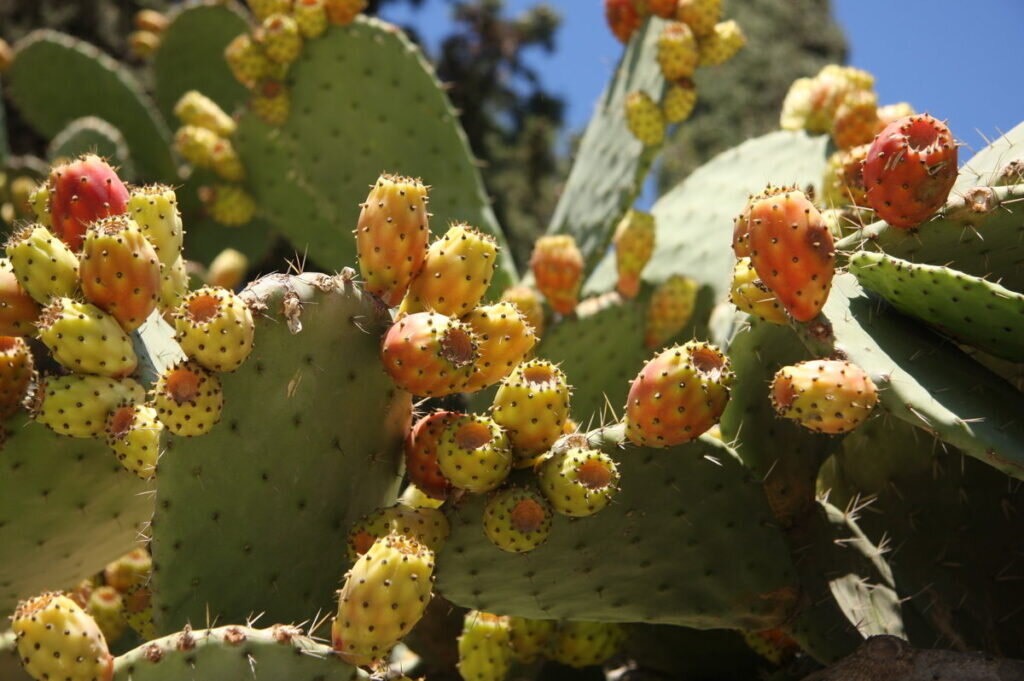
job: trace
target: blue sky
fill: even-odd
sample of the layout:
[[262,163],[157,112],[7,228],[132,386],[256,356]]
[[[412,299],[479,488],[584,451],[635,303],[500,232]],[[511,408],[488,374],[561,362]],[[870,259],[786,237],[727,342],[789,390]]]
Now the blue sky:
[[[990,138],[1024,120],[1024,90],[1013,75],[1021,60],[1020,42],[1024,36],[1024,0],[833,0],[833,11],[848,38],[851,64],[874,72],[881,103],[909,100],[917,109],[947,120],[954,134],[972,150],[983,146],[981,133]],[[566,120],[569,131],[582,130],[623,49],[606,28],[601,0],[548,0],[563,16],[555,53],[549,55],[539,50],[527,56],[542,72],[547,87],[566,96]],[[426,0],[422,8],[386,7],[382,17],[393,21],[415,25],[428,43],[433,45],[451,26],[449,5],[443,0]],[[506,0],[506,12],[512,16],[533,5],[536,0]],[[963,159],[972,155],[965,149]]]

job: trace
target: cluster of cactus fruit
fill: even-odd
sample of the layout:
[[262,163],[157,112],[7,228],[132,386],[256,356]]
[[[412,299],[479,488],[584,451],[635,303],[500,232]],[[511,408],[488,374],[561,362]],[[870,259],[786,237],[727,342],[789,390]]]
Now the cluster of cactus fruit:
[[[268,275],[237,292],[246,256],[229,249],[211,263],[205,285],[190,291],[176,191],[161,185],[132,187],[95,154],[68,159],[19,189],[19,217],[0,267],[0,400],[6,431],[0,480],[0,586],[15,615],[7,644],[37,681],[167,681],[252,678],[352,679],[356,668],[405,680],[403,641],[427,668],[445,645],[464,681],[496,681],[544,660],[580,668],[605,664],[627,649],[641,665],[658,663],[635,639],[666,636],[678,676],[690,675],[705,648],[724,647],[714,668],[723,676],[749,654],[759,669],[833,662],[875,633],[1020,655],[1019,580],[1000,579],[1020,527],[1020,492],[1005,481],[1022,477],[1024,430],[1015,424],[1019,390],[1002,380],[1024,357],[1017,331],[1024,282],[1016,268],[1022,131],[1013,131],[959,171],[953,136],[942,123],[901,106],[878,108],[869,74],[837,66],[793,85],[777,132],[721,155],[659,200],[650,213],[630,209],[660,138],[643,139],[629,92],[672,86],[742,42],[715,0],[608,0],[605,13],[628,52],[580,147],[549,234],[537,239],[526,275],[517,283],[462,145],[415,148],[406,166],[381,155],[379,177],[341,212],[316,188],[319,154],[304,158],[303,127],[315,104],[288,106],[324,53],[339,63],[394,43],[394,30],[355,16],[363,5],[345,0],[251,0],[256,27],[216,49],[249,92],[248,112],[235,117],[200,88],[184,87],[170,102],[181,123],[174,145],[210,189],[206,210],[232,229],[242,250],[263,210],[280,221],[332,216],[334,232],[310,236],[310,256],[337,268],[338,274]],[[373,88],[424,83],[418,62],[401,62],[405,76],[374,80]],[[440,603],[461,634],[436,623],[430,603]],[[902,546],[890,563],[879,546],[888,535]],[[141,530],[144,545],[89,576],[130,547]],[[309,622],[253,628],[260,611],[274,622]],[[870,496],[880,513],[858,515],[862,498]]]

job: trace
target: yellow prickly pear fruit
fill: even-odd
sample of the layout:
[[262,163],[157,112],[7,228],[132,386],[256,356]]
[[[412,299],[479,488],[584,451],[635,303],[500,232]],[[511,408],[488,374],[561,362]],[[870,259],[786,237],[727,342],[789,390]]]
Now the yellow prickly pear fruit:
[[234,120],[215,102],[197,90],[190,90],[180,97],[174,108],[174,113],[183,124],[207,129],[222,137],[229,137],[234,134],[237,127]]
[[570,388],[564,374],[557,366],[545,360],[533,360],[520,365],[503,380],[495,396],[491,411],[494,420],[506,430],[515,455],[515,467],[520,468],[532,465],[536,457],[546,452],[563,433],[565,422],[569,418]]
[[507,289],[502,293],[501,300],[515,305],[533,329],[536,336],[543,336],[545,322],[543,306],[541,300],[536,291],[527,286],[517,285]]
[[570,517],[583,517],[593,515],[606,507],[618,490],[619,475],[616,462],[603,451],[574,447],[552,455],[541,463],[538,472],[538,480],[540,488],[556,511]]
[[244,281],[249,264],[248,258],[241,252],[228,247],[219,253],[210,264],[206,276],[207,285],[233,290],[237,289]]
[[177,130],[175,137],[175,149],[187,162],[196,167],[203,168],[212,168],[215,150],[218,144],[223,138],[208,128],[191,125],[184,125]]
[[348,556],[351,561],[355,561],[369,550],[375,541],[392,533],[414,538],[436,553],[441,550],[450,532],[450,525],[444,513],[434,508],[416,508],[400,503],[395,505],[378,509],[364,516],[351,527],[348,536]]
[[602,664],[618,651],[626,639],[626,631],[620,624],[591,622],[566,622],[559,625],[549,656],[557,662],[578,668]]
[[250,310],[240,297],[228,289],[212,287],[204,287],[188,294],[175,315],[176,338],[182,349],[189,357],[208,369],[220,372],[230,372],[235,370],[247,359],[253,348],[255,329],[254,320]]
[[699,44],[699,65],[704,66],[713,66],[722,64],[731,59],[746,43],[746,36],[734,19],[716,24],[712,33],[702,38]]
[[151,592],[147,585],[137,584],[126,591],[123,596],[125,607],[125,617],[127,624],[145,640],[152,640],[155,636],[155,629],[152,614]]
[[86,607],[86,612],[93,617],[106,640],[117,641],[127,628],[127,623],[124,617],[124,607],[122,595],[115,589],[108,585],[95,588],[90,595]]
[[193,361],[180,361],[166,369],[160,376],[154,389],[153,405],[157,410],[160,421],[174,434],[188,437],[202,435],[210,431],[220,419],[223,407],[224,395],[220,380],[216,375]]
[[18,654],[27,673],[39,681],[110,681],[113,671],[113,657],[110,653],[105,639],[96,621],[71,599],[59,593],[45,593],[19,604],[13,617],[12,629],[15,634]]
[[160,46],[161,39],[159,34],[146,30],[140,30],[129,33],[128,42],[131,54],[140,59],[144,60],[150,58]]
[[785,367],[776,372],[771,388],[772,403],[779,415],[796,421],[804,427],[817,432],[833,434],[850,432],[868,417],[877,404],[878,396],[876,387],[866,372],[857,365],[842,360],[812,360]]
[[149,9],[142,9],[137,12],[134,18],[134,25],[139,30],[149,31],[158,34],[165,30],[169,23],[168,18],[159,12]]
[[836,111],[832,121],[832,138],[838,148],[844,150],[848,150],[861,145],[869,145],[873,140],[878,130],[879,121],[877,95],[871,90],[851,90],[843,99]]
[[160,262],[165,268],[174,264],[181,254],[183,242],[184,231],[175,193],[173,189],[165,185],[155,184],[133,189],[128,200],[128,211],[146,238],[153,247]]
[[325,0],[295,0],[292,14],[303,37],[309,39],[318,37],[328,28],[328,21]]
[[253,89],[270,73],[271,63],[260,45],[256,43],[248,33],[242,33],[230,42],[225,49],[224,56],[236,80],[248,88]]
[[657,59],[664,79],[672,81],[692,76],[697,67],[699,52],[696,38],[692,30],[687,24],[680,22],[673,22],[665,25],[659,36],[657,46]]
[[572,235],[552,235],[540,237],[535,244],[531,257],[530,265],[540,291],[554,310],[563,315],[569,315],[573,313],[578,302],[584,267],[583,257]]
[[503,379],[519,365],[533,348],[537,340],[532,328],[516,306],[506,301],[495,304],[477,307],[461,319],[478,336],[478,355],[472,375],[464,388],[466,392],[478,391]]
[[143,388],[134,380],[75,374],[58,378],[49,377],[38,381],[30,406],[32,417],[58,433],[80,438],[97,438],[102,436],[108,413],[118,405],[125,402],[135,403],[142,402],[145,395]]
[[446,426],[439,439],[437,450],[438,465],[444,477],[456,487],[477,494],[492,491],[502,484],[511,471],[513,459],[507,435],[502,427],[486,415],[456,415]]
[[664,115],[656,102],[646,92],[635,91],[628,94],[624,101],[626,122],[631,133],[644,145],[651,146],[660,144],[664,139],[666,122]]
[[39,304],[48,304],[53,297],[71,297],[78,290],[79,262],[74,253],[58,238],[42,225],[26,225],[12,234],[6,245],[6,253],[19,284]]
[[653,254],[656,234],[654,215],[630,209],[617,226],[613,238],[616,256],[618,278],[617,289],[624,298],[633,298],[639,293],[641,272]]
[[519,661],[525,663],[532,663],[544,655],[553,639],[556,628],[556,622],[549,620],[536,620],[513,616],[509,618],[512,651],[515,658]]
[[160,453],[160,442],[164,427],[158,419],[156,410],[146,405],[125,404],[110,412],[106,425],[106,437],[107,443],[125,469],[144,480],[150,480],[155,476],[157,459]]
[[273,14],[282,14],[290,11],[292,4],[292,0],[247,0],[247,3],[255,18],[260,23]]
[[130,338],[115,318],[94,305],[80,302],[67,298],[60,298],[54,300],[42,313],[37,323],[40,338],[50,351],[53,358],[69,370],[80,373],[114,377],[122,377],[133,373],[137,366],[138,360]]
[[421,618],[432,597],[434,552],[415,539],[396,534],[390,534],[376,540],[368,551],[358,559],[349,572],[340,593],[337,614],[332,626],[332,645],[341,658],[353,665],[367,665],[384,658],[395,644],[410,631]]
[[697,99],[696,87],[692,80],[684,78],[670,84],[664,96],[662,108],[667,123],[672,124],[681,122],[689,118],[695,106]]
[[814,78],[798,78],[791,85],[783,102],[780,118],[780,127],[784,130],[802,130],[808,126],[808,119],[811,114],[815,83]]
[[421,269],[413,278],[400,309],[402,315],[430,310],[450,317],[459,317],[469,312],[479,303],[490,284],[497,262],[498,247],[493,237],[482,233],[466,224],[453,224],[442,237],[434,241],[428,249]]
[[264,48],[264,52],[270,60],[279,64],[291,64],[298,58],[301,53],[303,41],[297,22],[293,17],[283,13],[275,13],[266,17],[263,21],[260,29],[257,33],[258,39]]
[[509,618],[474,610],[465,615],[463,629],[458,641],[459,661],[457,666],[460,675],[464,681],[504,681],[509,671],[512,661],[512,651]]
[[262,120],[269,125],[277,127],[283,126],[288,120],[290,113],[290,94],[288,88],[278,80],[266,80],[257,88],[253,97],[250,101],[250,106],[253,112]]
[[741,310],[772,324],[783,325],[788,324],[788,316],[774,293],[761,282],[749,258],[740,258],[734,268],[730,297],[731,301]]
[[697,37],[703,37],[712,33],[721,16],[721,8],[722,0],[678,0],[676,8],[676,19],[689,25]]
[[112,562],[108,563],[104,569],[104,579],[108,585],[112,586],[123,594],[127,593],[134,587],[148,582],[152,571],[152,559],[148,551],[144,548],[136,548]]
[[234,227],[243,225],[252,220],[256,211],[256,203],[254,198],[239,185],[225,184],[219,184],[212,187],[202,187],[199,191],[199,196],[211,218],[225,226]]
[[29,196],[29,202],[36,217],[37,222],[45,227],[50,228],[52,223],[49,204],[50,194],[48,186],[44,183],[38,185]]
[[180,255],[172,266],[163,268],[161,279],[159,298],[159,309],[166,317],[180,305],[188,291],[188,273],[184,258]]
[[698,289],[697,282],[679,274],[671,276],[656,288],[648,305],[645,334],[645,346],[651,349],[658,348],[682,331],[691,318],[695,307]]
[[436,499],[427,495],[422,489],[413,484],[408,484],[399,499],[401,503],[413,508],[434,509],[439,509],[444,503],[445,499]]

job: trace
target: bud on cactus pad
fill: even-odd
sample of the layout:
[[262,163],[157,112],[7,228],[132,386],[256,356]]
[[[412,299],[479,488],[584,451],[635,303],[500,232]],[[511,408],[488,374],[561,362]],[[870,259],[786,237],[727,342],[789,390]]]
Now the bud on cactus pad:
[[774,191],[766,191],[749,202],[749,255],[761,281],[776,294],[780,302],[794,319],[804,322],[809,321],[818,315],[829,294],[835,265],[835,253],[832,237],[818,210],[801,191],[791,188],[781,188]]
[[545,654],[553,639],[556,623],[551,620],[536,620],[513,616],[509,618],[512,651],[516,660],[525,663],[534,662]]
[[867,200],[878,216],[896,228],[912,228],[923,222],[944,204],[956,180],[958,170],[957,159],[957,146],[947,125],[926,114],[899,119],[888,126],[873,140],[864,163],[864,183],[867,189]]
[[185,354],[207,369],[220,372],[230,372],[236,370],[247,359],[253,348],[255,325],[251,312],[246,304],[233,291],[208,286],[189,293],[175,314],[176,338]]
[[423,266],[429,239],[428,189],[419,179],[383,174],[377,179],[361,209],[355,233],[359,266],[365,289],[378,296],[389,306],[396,306],[401,302],[413,277]]
[[678,0],[676,10],[676,19],[689,25],[696,36],[703,37],[713,33],[715,27],[721,16],[721,0]]
[[663,75],[666,80],[672,81],[692,76],[697,66],[699,53],[696,39],[692,30],[687,24],[680,22],[672,22],[665,25],[659,36],[657,46],[657,59]]
[[497,488],[506,478],[511,470],[513,458],[507,435],[501,426],[488,416],[465,414],[454,419],[445,427],[438,445],[438,463],[443,474],[454,486],[472,493],[485,493]]
[[382,348],[383,367],[399,387],[414,395],[436,397],[460,392],[469,379],[478,356],[477,348],[478,340],[467,325],[431,311],[407,315],[392,325],[385,337]]
[[538,288],[553,310],[563,315],[569,315],[573,313],[578,302],[584,267],[583,257],[571,235],[541,236],[535,244],[532,253],[530,263]]
[[338,612],[332,626],[332,643],[341,658],[353,665],[367,665],[386,656],[393,646],[412,629],[421,618],[432,596],[434,553],[414,538],[391,534],[377,540],[371,547],[352,567],[339,594]]
[[512,654],[509,623],[510,618],[473,610],[465,614],[462,632],[458,639],[458,670],[463,681],[504,681],[508,674],[512,661]]
[[121,403],[142,403],[146,391],[133,379],[118,379],[88,375],[71,375],[62,377],[46,377],[38,382],[29,405],[34,419],[48,426],[57,433],[82,438],[102,437],[109,412]]
[[556,511],[572,517],[583,517],[592,515],[606,507],[618,490],[619,474],[615,462],[606,454],[600,451],[577,447],[573,447],[561,452],[556,452],[542,462],[538,474],[540,488]]
[[292,14],[303,37],[307,39],[317,38],[328,28],[328,20],[324,0],[295,0]]
[[13,618],[12,629],[15,635],[18,653],[26,672],[37,680],[68,681],[110,681],[113,670],[113,660],[102,633],[95,620],[71,599],[58,593],[45,593],[18,604]]
[[489,499],[484,509],[483,526],[485,534],[495,546],[505,551],[519,553],[531,551],[546,541],[551,531],[552,513],[550,506],[541,494],[531,488],[509,487],[496,492]]
[[123,404],[109,413],[106,425],[106,442],[125,469],[144,480],[150,480],[155,476],[157,459],[160,453],[160,441],[164,428],[154,408],[137,404]]
[[562,664],[578,668],[602,664],[618,651],[626,639],[626,631],[620,624],[597,622],[564,622],[559,625],[549,654],[550,658]]
[[180,97],[174,108],[174,114],[184,125],[195,126],[209,130],[222,137],[229,137],[234,134],[237,126],[232,117],[222,110],[218,104],[197,90],[190,90]]
[[735,20],[729,20],[715,25],[712,33],[700,39],[699,46],[699,65],[704,66],[713,66],[723,64],[732,58],[746,43],[746,37],[740,27]]
[[510,375],[503,380],[495,396],[491,410],[494,420],[506,430],[516,456],[516,468],[530,466],[536,457],[548,450],[563,433],[564,425],[569,416],[570,395],[571,391],[565,375],[557,366],[545,360],[532,360],[518,366]]
[[775,295],[758,277],[749,258],[742,258],[737,261],[734,270],[730,293],[730,299],[739,309],[772,324],[783,325],[788,324],[788,317],[784,309],[779,303]]
[[6,252],[11,266],[22,288],[39,304],[48,304],[51,297],[70,297],[78,290],[79,262],[74,253],[48,230],[40,225],[27,225],[14,232],[6,244]]
[[480,302],[490,284],[497,261],[498,248],[494,238],[464,224],[455,224],[428,248],[422,267],[412,280],[401,308],[402,312],[409,313],[430,310],[443,314],[459,317],[469,312]]
[[0,423],[15,413],[22,404],[27,394],[34,376],[33,368],[34,364],[31,352],[26,342],[21,337],[5,336],[0,336]]
[[98,587],[92,591],[87,602],[86,611],[95,621],[105,639],[111,641],[117,641],[127,628],[127,623],[124,617],[124,607],[122,595],[113,587],[107,585]]
[[525,358],[533,348],[537,340],[533,330],[515,305],[506,302],[478,307],[462,318],[478,338],[479,357],[475,365],[473,374],[464,388],[465,392],[474,392],[498,382],[511,373]]
[[181,254],[184,232],[177,204],[177,198],[173,189],[164,185],[150,185],[132,190],[128,203],[128,212],[141,230],[143,234],[153,247],[160,262],[166,267],[172,266]]
[[639,294],[641,273],[653,254],[656,232],[654,215],[630,209],[617,226],[613,238],[616,256],[617,276],[617,290],[624,298],[632,298]]
[[656,102],[644,91],[635,91],[628,94],[624,101],[626,122],[631,133],[644,145],[651,146],[660,144],[664,139],[666,122],[663,113]]
[[266,55],[271,61],[281,64],[290,64],[298,58],[302,49],[302,37],[297,23],[294,18],[282,13],[276,13],[265,18],[258,33],[259,39]]
[[697,101],[697,94],[696,87],[692,80],[685,78],[670,84],[663,98],[663,112],[667,123],[672,124],[679,123],[689,118]]
[[626,436],[635,445],[657,448],[669,447],[695,439],[718,422],[729,398],[729,388],[734,378],[728,358],[713,345],[695,341],[665,349],[647,362],[631,385],[625,410]]
[[542,337],[545,326],[544,311],[542,303],[536,291],[527,286],[517,285],[507,289],[502,293],[501,300],[515,305],[524,316],[536,335]]
[[127,376],[135,371],[138,361],[131,340],[115,319],[94,305],[75,301],[67,297],[54,300],[42,313],[38,321],[39,337],[51,352],[53,358],[66,368],[74,372],[114,377]]
[[75,161],[55,167],[51,170],[49,181],[52,230],[74,251],[79,251],[87,228],[95,221],[108,216],[126,212],[129,192],[112,167],[96,155],[86,155]]
[[439,410],[425,416],[418,420],[407,436],[404,447],[406,470],[411,481],[424,493],[434,499],[445,499],[452,484],[446,479],[440,469],[437,459],[437,449],[440,438],[446,426],[460,414],[453,412]]
[[157,305],[161,281],[161,266],[155,250],[132,218],[122,215],[98,221],[90,227],[83,246],[80,271],[82,291],[87,299],[114,317],[126,331],[133,331],[142,325]]
[[253,88],[268,75],[271,67],[270,62],[264,53],[262,47],[255,43],[249,34],[243,32],[230,42],[225,49],[224,55],[228,65],[236,79],[242,84],[249,88]]
[[796,421],[806,428],[819,432],[833,434],[850,432],[867,418],[878,402],[877,389],[868,375],[859,367],[849,362],[836,360],[813,360],[782,368],[776,373],[771,388],[772,403],[779,415]]
[[614,36],[622,43],[626,43],[640,25],[642,20],[638,13],[633,0],[605,0],[605,15],[607,23]]
[[173,434],[189,437],[208,433],[221,418],[224,396],[220,380],[216,375],[193,361],[179,361],[165,370],[160,376],[154,389],[153,404],[160,420]]
[[648,305],[645,332],[645,346],[650,349],[658,348],[680,333],[691,319],[696,303],[698,288],[697,283],[692,279],[677,274],[671,276],[658,286],[654,292]]

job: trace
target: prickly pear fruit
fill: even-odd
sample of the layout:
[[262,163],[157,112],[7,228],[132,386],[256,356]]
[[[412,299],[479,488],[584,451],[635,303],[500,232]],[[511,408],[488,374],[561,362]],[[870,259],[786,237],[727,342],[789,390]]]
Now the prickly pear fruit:
[[463,681],[504,681],[508,674],[512,661],[512,650],[508,617],[473,610],[465,614],[462,632],[458,639],[459,660],[457,667]]
[[516,306],[506,301],[476,308],[461,319],[478,338],[478,358],[472,375],[464,388],[465,392],[474,392],[498,382],[511,373],[525,358],[537,341],[536,335]]
[[270,60],[265,55],[261,46],[256,43],[248,33],[242,33],[230,42],[225,49],[224,54],[227,63],[237,81],[251,89],[267,76],[271,68]]
[[174,190],[164,185],[150,185],[132,190],[128,203],[128,212],[134,220],[143,234],[153,247],[160,262],[166,267],[172,266],[181,254],[184,232]]
[[334,25],[346,25],[351,24],[360,13],[366,9],[367,5],[367,0],[325,0],[325,5],[330,23]]
[[261,22],[271,15],[287,13],[290,9],[292,4],[292,0],[246,0],[246,1],[256,20]]
[[564,622],[559,625],[549,654],[550,658],[562,664],[578,668],[602,664],[618,651],[626,639],[625,629],[619,624],[599,622]]
[[0,336],[0,422],[4,421],[16,412],[22,404],[27,394],[34,376],[34,364],[31,352],[26,342],[21,337],[7,336]]
[[803,322],[809,321],[818,315],[828,296],[835,267],[835,254],[832,237],[818,210],[801,191],[794,188],[781,188],[774,191],[767,190],[748,204],[749,228],[749,255],[761,281],[774,292],[783,306],[795,320]]
[[515,464],[517,468],[530,466],[536,457],[548,450],[562,434],[565,423],[568,418],[571,391],[564,373],[549,361],[536,359],[521,364],[507,377],[503,380],[495,396],[491,411],[494,420],[506,430],[515,454]]
[[545,325],[543,305],[536,291],[527,286],[517,285],[507,289],[502,293],[501,300],[515,305],[533,329],[536,335],[542,337]]
[[675,17],[677,4],[677,0],[644,0],[650,12],[659,17],[667,19],[671,19]]
[[618,489],[619,476],[616,464],[613,459],[603,452],[580,447],[573,447],[561,452],[556,452],[541,462],[538,474],[540,488],[555,510],[567,516],[582,517],[592,515],[603,509],[611,500]]
[[401,307],[402,313],[411,313],[429,310],[451,316],[461,316],[472,310],[482,298],[490,284],[497,261],[498,249],[494,238],[464,224],[453,224],[443,236],[433,242],[428,249],[422,267],[413,278]]
[[46,593],[19,603],[13,618],[12,629],[15,635],[18,654],[27,673],[37,680],[68,681],[110,681],[113,671],[113,658],[108,649],[106,641],[95,620],[71,599],[58,593]]
[[34,419],[60,434],[83,438],[102,437],[109,412],[121,403],[141,403],[145,396],[145,391],[136,381],[127,378],[121,379],[89,375],[70,375],[62,377],[47,377],[40,380],[37,384],[29,406]]
[[656,232],[654,216],[648,213],[630,209],[616,227],[613,238],[616,256],[617,274],[617,290],[624,298],[633,298],[639,293],[641,273],[653,254]]
[[698,286],[695,281],[687,277],[677,274],[669,277],[656,288],[648,305],[645,332],[645,344],[647,348],[652,349],[660,347],[682,331],[692,317],[697,298]]
[[812,114],[814,92],[815,88],[815,79],[805,77],[796,79],[791,85],[784,99],[780,116],[780,128],[784,130],[796,130],[809,129],[808,122]]
[[435,553],[441,550],[450,533],[450,525],[444,513],[435,509],[410,507],[400,503],[392,506],[378,509],[366,515],[353,525],[347,537],[349,559],[353,562],[369,550],[375,541],[391,533],[413,538],[420,542]]
[[779,415],[796,421],[810,430],[831,434],[844,433],[854,429],[869,416],[878,402],[877,389],[869,376],[859,367],[849,362],[837,360],[813,360],[782,368],[776,373],[771,388],[772,403]]
[[154,389],[153,405],[156,409],[160,420],[172,434],[189,437],[202,435],[210,431],[220,419],[223,406],[224,396],[220,380],[216,375],[193,361],[179,361],[165,370],[160,376]]
[[405,442],[404,449],[406,469],[410,479],[425,494],[432,498],[442,500],[446,498],[451,485],[440,470],[437,459],[437,447],[446,426],[460,414],[454,412],[438,410],[419,419],[410,431]]
[[303,37],[307,39],[317,38],[328,28],[328,20],[324,0],[295,0],[292,14]]
[[660,144],[664,139],[666,122],[663,112],[648,93],[641,91],[635,91],[628,94],[624,102],[626,123],[631,133],[644,145],[651,146]]
[[222,137],[229,137],[234,134],[237,126],[233,118],[223,111],[218,104],[197,90],[191,90],[182,95],[174,107],[174,115],[186,126],[196,126],[209,130]]
[[230,227],[235,227],[243,225],[251,221],[256,211],[256,204],[255,199],[239,186],[230,184],[218,184],[211,187],[202,187],[199,192],[199,196],[211,218],[220,224]]
[[207,128],[194,125],[184,125],[178,129],[175,135],[175,149],[187,162],[196,167],[203,168],[212,168],[214,164],[214,157],[215,149],[222,138],[218,134]]
[[880,132],[887,126],[897,120],[907,117],[915,115],[916,112],[912,105],[907,102],[901,102],[894,104],[886,105],[881,107],[877,110],[878,124],[878,128],[876,134]]
[[823,198],[825,206],[840,208],[852,205],[857,206],[867,206],[866,190],[863,179],[863,162],[867,156],[869,145],[863,144],[847,150],[838,150],[830,156],[823,181]]
[[164,267],[161,277],[161,283],[158,304],[162,314],[167,318],[169,323],[173,323],[173,319],[170,315],[182,302],[188,291],[189,279],[184,258],[180,256],[171,267]]
[[746,43],[746,37],[742,30],[735,20],[729,20],[715,25],[712,33],[701,38],[699,45],[699,65],[704,66],[713,66],[723,64],[732,58]]
[[95,221],[108,216],[121,214],[126,211],[129,192],[112,167],[96,155],[89,154],[69,163],[52,168],[49,179],[52,231],[74,251],[79,250],[87,228]]
[[302,49],[302,37],[297,23],[293,17],[283,13],[278,13],[265,17],[257,34],[266,56],[272,61],[281,64],[290,64],[298,58]]
[[947,126],[926,113],[897,120],[885,128],[872,143],[863,166],[864,183],[867,188],[867,200],[878,216],[894,227],[905,229],[918,226],[944,204],[957,177],[957,146]]
[[14,273],[22,287],[37,303],[48,304],[51,297],[66,297],[74,295],[78,288],[79,270],[79,261],[73,252],[47,229],[38,224],[25,226],[13,233],[6,244],[6,253]]
[[647,362],[631,385],[625,410],[626,436],[634,445],[658,448],[669,447],[695,439],[718,422],[729,398],[729,388],[734,378],[728,358],[714,346],[703,342],[692,341],[663,350]]
[[160,441],[164,426],[158,419],[157,411],[150,406],[135,404],[126,404],[118,407],[109,413],[106,425],[106,442],[125,468],[143,480],[150,480],[155,476],[157,459],[160,453]]
[[137,12],[134,17],[133,22],[136,28],[140,30],[147,30],[156,33],[160,33],[165,30],[169,23],[168,17],[154,10],[146,9],[142,9]]
[[221,137],[212,148],[211,166],[215,173],[222,179],[234,182],[242,181],[245,176],[245,169],[240,157],[230,140]]
[[207,285],[232,290],[237,289],[244,281],[249,265],[248,258],[238,250],[231,248],[226,248],[218,254],[210,264],[206,276]]
[[95,621],[105,639],[111,641],[117,641],[127,628],[127,623],[124,617],[122,595],[112,586],[106,585],[98,587],[92,591],[87,602],[86,611]]
[[432,596],[434,552],[415,539],[391,533],[375,541],[369,550],[358,559],[348,574],[340,592],[337,615],[332,625],[332,643],[341,658],[353,665],[367,665],[386,656],[391,649],[421,618]]
[[114,561],[107,564],[104,569],[104,580],[120,592],[126,594],[135,586],[147,583],[151,575],[153,565],[151,556],[145,548],[136,548]]
[[641,23],[642,19],[638,13],[633,0],[605,0],[604,7],[607,24],[615,37],[622,43],[626,43]]
[[155,250],[134,220],[126,215],[119,215],[98,221],[90,227],[83,246],[80,270],[81,287],[86,299],[114,317],[126,331],[132,331],[141,326],[157,306],[161,282],[161,266]]
[[563,315],[569,315],[573,313],[578,302],[584,267],[583,257],[571,235],[541,236],[536,242],[531,255],[530,266],[536,280],[537,288],[546,299],[553,310]]
[[663,98],[663,112],[667,123],[672,124],[679,123],[689,118],[695,106],[697,99],[696,87],[692,80],[685,78],[670,84]]
[[413,508],[432,509],[439,509],[445,504],[445,499],[436,499],[427,495],[425,492],[414,484],[408,484],[399,497],[399,501],[404,504]]
[[34,211],[31,199],[36,190],[36,183],[32,178],[25,176],[17,177],[10,181],[7,190],[8,199],[14,210],[14,214],[19,218],[29,217],[34,215]]
[[721,0],[678,0],[676,10],[676,19],[689,25],[697,37],[703,37],[712,33],[721,16]]
[[466,324],[432,312],[422,312],[405,316],[392,325],[385,337],[382,348],[382,357],[385,369],[399,387],[414,395],[439,397],[461,391],[469,379],[478,356],[478,339]]
[[461,414],[446,425],[438,444],[438,463],[442,473],[454,486],[472,493],[485,493],[497,488],[506,478],[511,470],[513,457],[507,436],[501,426],[488,416],[469,414]]
[[741,633],[747,645],[755,652],[767,660],[778,666],[785,664],[801,650],[799,644],[781,629],[773,629],[761,631],[745,631]]
[[277,127],[283,126],[287,121],[290,115],[290,106],[291,102],[289,89],[278,80],[268,80],[261,83],[254,92],[254,96],[250,101],[250,106],[254,114],[269,125]]
[[509,623],[513,656],[519,661],[525,663],[532,663],[544,655],[553,639],[556,623],[551,620],[536,620],[513,616],[509,618]]
[[878,130],[878,117],[877,112],[878,106],[877,95],[871,90],[853,90],[846,95],[837,109],[832,122],[832,137],[834,142],[839,149],[850,149],[859,145],[871,143]]
[[41,310],[40,306],[25,290],[20,284],[9,259],[0,257],[0,335],[13,336],[22,336],[31,335],[35,330],[34,324]]
[[773,292],[761,282],[749,258],[740,258],[735,265],[730,293],[730,298],[736,307],[765,321],[773,324],[784,325],[788,324],[788,316]]
[[189,293],[175,314],[176,338],[185,354],[207,369],[220,372],[230,372],[236,370],[246,360],[253,348],[255,325],[251,312],[246,304],[233,292],[226,289],[207,286]]
[[125,617],[127,624],[145,640],[152,640],[155,636],[155,629],[152,610],[151,593],[149,587],[143,584],[137,584],[126,591],[123,595],[125,607]]
[[29,196],[29,202],[38,223],[51,229],[52,223],[49,204],[50,198],[50,189],[45,183],[37,185],[33,192]]
[[692,30],[687,24],[680,22],[672,22],[665,25],[659,36],[657,46],[657,59],[663,75],[666,80],[672,81],[692,76],[697,66],[699,54],[696,38]]
[[494,492],[484,508],[483,526],[485,534],[494,545],[507,552],[521,553],[531,551],[546,541],[551,531],[552,513],[550,506],[542,495],[531,488],[510,487]]
[[146,30],[132,31],[128,37],[129,49],[130,53],[135,57],[140,59],[147,60],[151,58],[160,46],[161,39],[159,34]]
[[138,362],[131,340],[115,319],[93,304],[78,302],[68,298],[57,298],[43,311],[38,321],[39,337],[51,352],[52,358],[73,372],[113,377],[129,376],[136,369]]
[[355,233],[358,259],[365,290],[377,295],[390,307],[398,305],[404,296],[412,279],[424,264],[429,238],[428,188],[420,180],[384,173],[377,179],[361,209]]

